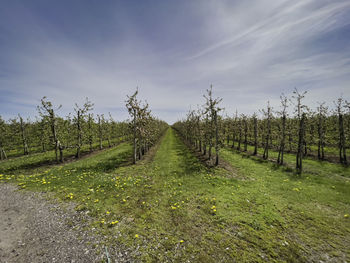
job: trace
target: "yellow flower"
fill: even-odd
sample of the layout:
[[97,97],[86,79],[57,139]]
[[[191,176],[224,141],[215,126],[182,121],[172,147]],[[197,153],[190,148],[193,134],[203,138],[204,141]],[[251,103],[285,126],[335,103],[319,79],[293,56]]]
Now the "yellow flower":
[[174,209],[178,209],[174,206],[171,206],[171,209],[176,210]]
[[139,238],[139,235],[137,234],[135,234],[135,238]]
[[94,202],[95,203],[99,202],[99,199],[95,199]]
[[106,214],[109,215],[110,213],[110,211],[107,211]]
[[349,214],[345,214],[344,217],[344,218],[348,218],[349,216]]
[[182,243],[185,241],[183,240],[178,241],[181,243]]

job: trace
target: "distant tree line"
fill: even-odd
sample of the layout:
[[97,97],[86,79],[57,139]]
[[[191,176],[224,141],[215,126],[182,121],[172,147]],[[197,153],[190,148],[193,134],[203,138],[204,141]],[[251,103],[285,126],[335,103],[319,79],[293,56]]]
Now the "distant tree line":
[[340,98],[334,102],[331,108],[324,102],[318,104],[317,108],[313,110],[303,103],[306,93],[295,89],[292,96],[288,99],[283,93],[280,97],[280,109],[274,110],[268,101],[266,108],[258,111],[250,116],[236,112],[232,117],[217,115],[222,109],[217,106],[221,99],[212,99],[212,89],[207,90],[206,105],[196,110],[190,110],[185,119],[174,124],[174,128],[182,135],[184,139],[204,155],[208,156],[209,160],[213,160],[211,150],[214,145],[216,155],[213,161],[217,166],[218,162],[218,154],[221,147],[228,147],[255,155],[260,155],[264,159],[270,159],[269,154],[270,150],[278,152],[277,160],[272,160],[281,165],[285,164],[284,153],[290,153],[295,154],[296,160],[296,173],[302,173],[303,161],[304,157],[316,158],[321,161],[326,160],[340,163],[344,165],[348,164],[347,154],[350,144],[350,102]]

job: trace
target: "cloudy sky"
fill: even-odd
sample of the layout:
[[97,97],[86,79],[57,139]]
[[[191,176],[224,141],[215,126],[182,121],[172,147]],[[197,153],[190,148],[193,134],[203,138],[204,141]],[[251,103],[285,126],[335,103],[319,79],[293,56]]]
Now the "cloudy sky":
[[18,113],[28,116],[34,116],[41,97],[46,96],[55,104],[62,104],[61,116],[73,111],[74,102],[82,103],[86,96],[95,103],[94,113],[111,113],[118,121],[127,118],[125,107],[126,96],[133,93],[138,85],[140,92],[140,98],[148,101],[155,115],[171,123],[184,116],[188,109],[204,103],[203,94],[212,83],[215,96],[224,98],[222,104],[228,114],[232,114],[237,108],[239,112],[250,114],[263,107],[269,99],[277,110],[281,92],[290,95],[295,87],[301,90],[308,90],[307,102],[314,106],[317,101],[327,101],[329,105],[339,96],[350,97],[350,0],[252,0],[248,1],[228,0],[184,0],[168,1],[164,0],[128,1],[66,0],[1,0],[0,5],[0,115],[6,118],[14,117]]

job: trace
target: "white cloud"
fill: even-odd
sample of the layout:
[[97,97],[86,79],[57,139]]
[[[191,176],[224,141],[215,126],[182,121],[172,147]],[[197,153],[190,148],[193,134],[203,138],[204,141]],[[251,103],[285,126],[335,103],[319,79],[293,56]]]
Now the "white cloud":
[[[346,26],[349,22],[342,18],[350,13],[350,1],[321,1],[317,0],[281,1],[264,1],[217,1],[197,2],[186,15],[191,15],[200,21],[193,26],[177,28],[168,21],[155,21],[165,25],[159,35],[165,38],[172,34],[179,34],[178,43],[162,42],[162,39],[146,39],[138,34],[137,25],[126,21],[123,35],[119,37],[111,32],[110,37],[94,48],[85,48],[84,43],[71,41],[65,34],[56,32],[51,33],[34,15],[30,15],[30,23],[25,26],[26,36],[24,45],[8,49],[11,53],[5,65],[0,62],[1,68],[11,72],[0,79],[0,91],[6,95],[7,104],[17,105],[18,111],[28,112],[29,105],[33,105],[32,115],[41,97],[45,95],[57,104],[63,104],[62,115],[72,111],[75,102],[82,103],[85,97],[89,97],[95,104],[95,112],[112,112],[116,119],[123,119],[128,116],[124,108],[126,95],[132,93],[139,85],[141,98],[147,100],[158,116],[170,122],[174,122],[188,109],[204,102],[202,95],[209,86],[213,83],[215,94],[224,98],[223,105],[228,113],[233,113],[236,108],[242,112],[251,113],[263,107],[268,99],[278,104],[280,92],[291,93],[295,86],[301,89],[309,89],[312,99],[329,101],[330,95],[339,96],[342,92],[345,97],[350,96],[348,87],[350,80],[350,50],[336,50],[331,46],[317,52],[318,38]],[[181,38],[181,31],[191,30],[196,37],[189,39]],[[9,109],[1,108],[3,115],[10,116],[16,107]],[[178,21],[183,20],[192,21],[180,13],[175,17]],[[32,35],[27,32],[32,28]]]

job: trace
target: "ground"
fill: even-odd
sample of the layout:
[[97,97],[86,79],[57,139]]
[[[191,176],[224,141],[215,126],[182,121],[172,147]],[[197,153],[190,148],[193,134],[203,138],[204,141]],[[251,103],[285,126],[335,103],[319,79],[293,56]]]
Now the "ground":
[[[88,217],[74,210],[71,204],[58,204],[47,200],[44,195],[36,193],[27,192],[25,193],[17,191],[17,187],[9,184],[0,184],[0,262],[101,262],[105,261],[106,257],[105,253],[100,253],[98,245],[102,239],[91,231],[85,231],[89,221]],[[113,257],[128,263],[128,258],[124,251],[114,251]]]
[[[127,256],[117,262],[133,261],[152,262],[344,262],[350,261],[350,221],[348,217],[350,206],[349,168],[334,164],[305,159],[305,173],[299,177],[288,167],[280,167],[271,162],[241,154],[229,148],[221,149],[220,156],[225,162],[224,168],[209,168],[202,164],[184,144],[174,130],[170,128],[151,152],[150,156],[136,165],[131,165],[131,146],[125,143],[81,160],[58,166],[43,165],[29,168],[23,159],[14,160],[0,164],[2,187],[10,187],[18,205],[26,202],[23,196],[37,195],[32,192],[45,192],[54,203],[71,207],[62,211],[66,218],[74,218],[74,213],[86,216],[83,229],[89,235],[94,228],[93,233],[101,238],[95,251],[91,250],[99,260],[104,257],[103,247],[109,247],[112,262],[118,260],[119,251],[128,251]],[[74,232],[69,225],[60,235],[74,238]],[[17,217],[41,208],[26,210],[29,205],[25,205],[25,212]],[[35,244],[46,248],[50,245],[42,241]],[[16,192],[9,184],[18,186],[22,192]],[[22,225],[30,224],[31,220],[23,219]],[[1,203],[9,203],[8,199],[1,199]],[[61,227],[66,227],[67,223],[64,219]],[[90,245],[82,240],[82,247]],[[39,226],[44,221],[37,217]],[[287,161],[294,156],[285,155]],[[38,232],[40,236],[45,236],[43,232]],[[231,169],[225,169],[228,164]],[[33,217],[38,212],[32,212]]]

